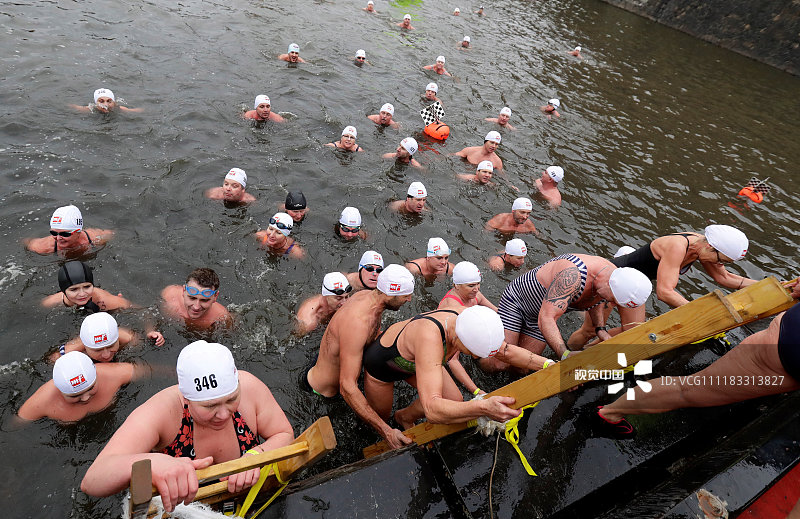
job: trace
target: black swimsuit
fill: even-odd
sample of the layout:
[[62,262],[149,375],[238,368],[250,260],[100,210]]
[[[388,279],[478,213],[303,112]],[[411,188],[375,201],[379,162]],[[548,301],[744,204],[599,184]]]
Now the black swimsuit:
[[442,338],[443,352],[443,364],[445,360],[444,355],[447,349],[445,331],[441,323],[429,315],[438,312],[446,312],[458,315],[458,312],[451,310],[436,310],[414,316],[401,330],[390,347],[382,346],[381,342],[384,332],[365,348],[363,356],[363,365],[366,372],[373,377],[384,382],[393,382],[407,379],[415,374],[415,363],[404,358],[400,355],[397,345],[400,336],[405,328],[412,322],[419,319],[426,319],[436,324],[439,329]]
[[797,381],[800,381],[800,304],[796,304],[784,314],[781,320],[778,342],[778,352],[783,367],[789,375]]
[[[422,270],[420,266],[415,262],[417,261],[410,261],[408,262],[414,265],[418,268],[421,275],[423,275],[425,274],[422,274]],[[448,262],[445,273],[443,274],[449,274],[449,271],[450,263]]]
[[[87,232],[83,231],[86,236],[90,246],[94,244],[93,243],[90,237]],[[56,253],[58,252],[57,239],[54,239],[54,251],[52,252]]]
[[[651,280],[656,280],[660,260],[656,259],[652,252],[650,242],[648,244],[628,254],[610,260],[616,267],[629,267],[634,268],[645,274]],[[669,236],[682,236],[687,239],[686,251],[690,245],[689,237],[695,235],[692,233],[674,233]],[[689,270],[694,262],[693,262],[681,268],[679,274],[683,274]]]

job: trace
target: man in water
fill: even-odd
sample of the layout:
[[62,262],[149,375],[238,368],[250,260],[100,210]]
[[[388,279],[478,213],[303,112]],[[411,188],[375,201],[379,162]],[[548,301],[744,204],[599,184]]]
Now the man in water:
[[370,13],[377,14],[379,13],[374,9],[374,2],[373,0],[369,0],[366,7],[361,9],[368,12]]
[[362,228],[362,218],[360,212],[357,208],[348,206],[341,212],[339,220],[336,225],[335,228],[337,235],[346,240],[363,239],[367,239],[367,234]]
[[522,239],[516,238],[507,242],[503,251],[489,259],[488,263],[490,268],[494,271],[501,271],[507,268],[518,268],[524,265],[527,249],[525,242]]
[[[87,316],[82,322],[79,337],[71,340],[61,346],[59,350],[51,356],[51,360],[55,361],[62,356],[72,351],[76,351],[86,354],[95,362],[111,362],[120,349],[136,343],[139,339],[133,331],[127,328],[119,328],[116,320],[109,314],[104,311]],[[166,344],[162,334],[156,331],[152,331],[147,334],[148,338],[154,340],[157,347]]]
[[297,325],[294,332],[298,336],[303,336],[316,329],[319,325],[329,321],[334,314],[346,301],[353,289],[344,274],[337,272],[331,272],[324,276],[321,293],[306,300],[301,304],[297,312]]
[[439,101],[441,104],[441,100],[437,97],[438,89],[438,85],[434,82],[430,82],[426,87],[425,94],[424,92],[423,99],[425,101],[429,101],[434,102]]
[[251,119],[257,121],[265,121],[269,120],[275,122],[285,122],[284,118],[278,114],[271,112],[271,102],[268,96],[264,95],[259,95],[255,97],[254,106],[254,110],[247,111],[243,115],[244,118]]
[[532,210],[532,203],[529,198],[519,197],[512,203],[512,212],[498,214],[491,218],[486,224],[486,228],[490,230],[496,230],[507,233],[537,233],[536,229],[533,223],[529,218]]
[[460,8],[457,7],[454,9],[453,16],[459,16],[460,14]]
[[512,112],[509,107],[503,107],[499,113],[498,118],[486,118],[485,121],[495,123],[504,128],[514,131],[516,128],[512,126],[509,122]]
[[411,137],[407,137],[402,139],[395,152],[387,153],[383,155],[384,159],[394,158],[397,163],[405,165],[410,165],[419,168],[423,168],[417,160],[412,157],[418,150],[418,144],[416,140]]
[[477,11],[475,11],[475,15],[476,14],[480,16],[484,16],[484,6],[481,5]]
[[426,210],[425,205],[427,197],[427,191],[424,185],[420,182],[412,182],[407,191],[407,199],[395,201],[389,204],[389,208],[393,211],[404,214],[420,214]]
[[373,341],[378,335],[384,309],[395,311],[411,299],[414,287],[414,276],[400,265],[391,264],[378,275],[377,290],[364,290],[353,295],[345,306],[336,312],[327,327],[320,344],[320,349],[316,362],[307,372],[302,380],[308,390],[325,397],[332,397],[340,393],[360,418],[376,429],[392,448],[398,448],[411,442],[402,432],[387,425],[369,404],[357,385],[361,373],[363,352],[366,345]]
[[285,202],[279,209],[286,212],[292,219],[294,223],[299,223],[305,218],[308,212],[307,201],[302,191],[292,191],[287,194]]
[[105,88],[100,88],[94,91],[94,103],[86,106],[70,105],[73,108],[80,111],[90,112],[97,111],[101,113],[109,113],[117,109],[124,112],[141,112],[144,110],[140,108],[130,108],[117,104],[114,93],[110,90]]
[[484,160],[488,160],[492,162],[494,169],[499,170],[503,169],[502,161],[495,152],[501,141],[501,135],[496,131],[489,131],[485,137],[484,144],[480,146],[467,147],[456,153],[454,155],[464,158],[473,165],[477,165]]
[[407,30],[412,30],[416,29],[411,25],[411,18],[410,14],[405,14],[402,22],[396,24],[397,26]]
[[76,351],[72,351],[60,357],[53,366],[53,379],[41,386],[23,403],[18,412],[19,418],[29,421],[48,418],[62,422],[76,422],[91,414],[102,411],[114,401],[117,393],[121,387],[147,374],[145,369],[130,363],[110,363],[94,364],[86,354]]
[[442,238],[436,237],[428,239],[426,257],[420,258],[407,262],[405,265],[410,272],[421,275],[430,281],[441,275],[452,275],[454,264],[448,261],[451,251],[448,245]]
[[291,63],[306,63],[299,55],[300,49],[299,45],[295,43],[291,43],[288,47],[286,54],[280,54],[278,57],[279,60],[285,61]]
[[549,166],[542,174],[541,178],[536,180],[536,185],[540,193],[549,203],[551,207],[556,207],[560,206],[562,199],[561,195],[558,189],[558,184],[563,180],[564,172],[562,168],[558,166]]
[[461,49],[469,49],[471,44],[471,40],[470,36],[466,35],[465,35],[460,45]]
[[358,271],[346,274],[347,279],[350,285],[356,291],[367,289],[371,290],[376,288],[378,276],[384,269],[384,262],[381,254],[375,251],[369,250],[364,253],[360,259]]
[[215,271],[209,268],[196,268],[188,276],[184,285],[169,285],[162,290],[162,308],[165,314],[172,318],[183,320],[187,327],[198,329],[209,329],[219,324],[226,326],[232,325],[232,319],[225,306],[217,302],[219,291],[220,281]]
[[540,107],[540,110],[545,114],[548,119],[552,119],[552,116],[559,117],[561,116],[557,110],[560,106],[560,102],[559,99],[553,98],[548,101],[548,104]]
[[441,55],[436,58],[436,63],[432,65],[427,65],[422,68],[428,70],[432,70],[440,75],[452,76],[451,75],[444,66],[445,64],[445,57]]
[[23,241],[27,249],[41,255],[58,254],[72,257],[81,255],[89,251],[92,246],[101,247],[114,235],[114,231],[110,230],[93,228],[84,230],[82,214],[75,205],[61,206],[55,210],[50,220],[50,237],[29,239]]
[[394,106],[389,103],[385,103],[381,108],[378,114],[369,115],[366,117],[379,126],[389,126],[393,128],[398,128],[399,124],[393,120],[394,110]]
[[461,180],[470,181],[482,185],[495,185],[491,181],[493,174],[493,166],[491,161],[485,160],[479,164],[474,175],[460,174],[458,176]]
[[210,199],[215,200],[220,200],[235,204],[245,204],[255,201],[255,197],[245,191],[247,183],[247,176],[244,170],[237,168],[233,168],[229,170],[224,179],[222,187],[211,188],[206,191],[205,196]]
[[572,56],[582,59],[581,52],[582,48],[580,46],[576,46],[573,51],[568,51],[567,53]]

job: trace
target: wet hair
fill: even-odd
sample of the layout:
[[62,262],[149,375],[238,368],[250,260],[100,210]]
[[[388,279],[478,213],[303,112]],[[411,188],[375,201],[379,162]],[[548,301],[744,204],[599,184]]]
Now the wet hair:
[[93,276],[91,268],[85,264],[79,261],[71,261],[64,264],[58,271],[58,281],[60,289],[63,293],[70,287],[74,285],[87,282],[93,284]]
[[307,202],[305,197],[302,191],[293,191],[288,193],[286,199],[285,204],[285,208],[289,210],[301,210],[307,208]]
[[216,290],[219,288],[220,282],[219,278],[215,271],[209,268],[202,267],[204,268],[197,268],[194,270],[187,276],[186,283],[188,283],[193,279],[200,287],[208,287]]

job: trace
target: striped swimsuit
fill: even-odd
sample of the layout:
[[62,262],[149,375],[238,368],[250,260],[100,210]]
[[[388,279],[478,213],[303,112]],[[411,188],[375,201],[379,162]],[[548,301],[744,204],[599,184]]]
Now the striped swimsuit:
[[[580,288],[569,302],[570,304],[578,300],[582,295],[586,285],[588,269],[584,262],[574,254],[565,254],[552,259],[515,279],[505,288],[500,301],[498,311],[505,329],[514,332],[522,333],[540,341],[546,342],[538,326],[538,317],[540,309],[546,297],[548,287],[543,286],[536,278],[537,272],[545,265],[554,261],[565,259],[571,262],[580,270]],[[570,306],[568,310],[578,310]]]

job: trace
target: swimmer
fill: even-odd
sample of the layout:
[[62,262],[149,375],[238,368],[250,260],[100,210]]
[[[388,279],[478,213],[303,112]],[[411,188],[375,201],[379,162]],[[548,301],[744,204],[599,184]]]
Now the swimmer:
[[582,59],[581,52],[582,48],[580,46],[576,46],[573,51],[567,51],[568,54],[577,58]]
[[84,229],[82,214],[74,204],[57,208],[50,219],[50,237],[40,238],[29,238],[22,241],[28,250],[41,255],[56,254],[67,257],[76,257],[89,252],[92,247],[103,247],[113,236],[115,231],[104,229]]
[[[294,438],[292,427],[281,408],[266,385],[251,373],[236,368],[232,354],[225,346],[200,340],[188,345],[179,354],[176,367],[178,383],[157,393],[133,411],[108,442],[89,468],[81,483],[81,491],[95,497],[109,496],[127,488],[130,484],[132,463],[139,460],[151,459],[152,481],[161,497],[166,511],[171,512],[179,502],[188,503],[194,499],[198,486],[196,470],[218,463],[258,454],[290,444]],[[256,484],[260,474],[259,468],[227,476],[227,490],[233,494]]]
[[432,70],[440,75],[452,76],[451,75],[444,66],[445,64],[445,57],[441,55],[436,58],[436,63],[432,65],[427,65],[422,67],[423,69],[428,70]]
[[467,35],[466,34],[460,44],[460,48],[465,49],[469,49],[471,46],[471,40],[470,36]]
[[288,47],[286,54],[280,54],[278,57],[279,60],[285,61],[289,63],[305,63],[305,60],[299,56],[300,50],[299,45],[295,43],[291,43]]
[[412,182],[407,191],[407,196],[405,200],[392,201],[389,205],[390,210],[404,214],[420,214],[424,211],[429,210],[425,207],[427,198],[427,191],[424,185],[420,182]]
[[300,338],[314,330],[321,324],[327,323],[334,314],[346,301],[353,291],[353,287],[349,283],[345,275],[339,272],[331,272],[324,276],[321,293],[304,301],[298,309],[296,317],[297,322],[294,333]]
[[503,170],[502,161],[495,151],[499,147],[501,140],[501,135],[496,131],[489,131],[485,137],[484,144],[481,146],[466,147],[453,155],[464,158],[471,164],[476,165],[485,160],[491,161],[495,170]]
[[91,112],[97,111],[101,113],[109,113],[118,109],[119,111],[126,112],[142,112],[143,108],[130,108],[117,104],[115,96],[111,90],[104,88],[100,88],[94,91],[94,103],[86,106],[70,105],[70,107],[80,111]]
[[486,230],[495,230],[506,233],[537,233],[536,229],[533,223],[529,218],[532,210],[532,203],[529,198],[519,197],[512,203],[512,212],[498,214],[491,218],[486,225]]
[[549,166],[542,174],[541,178],[535,181],[540,194],[548,201],[551,207],[557,207],[561,205],[562,198],[557,185],[563,180],[564,174],[563,168],[556,166]]
[[367,235],[362,226],[362,216],[357,208],[348,206],[341,212],[340,217],[335,227],[335,233],[342,238],[348,241],[356,239],[366,239]]
[[460,14],[460,8],[457,7],[454,9],[453,16],[459,16]]
[[497,312],[497,307],[490,302],[480,291],[480,287],[482,279],[481,273],[477,266],[470,262],[466,261],[462,261],[455,265],[453,269],[453,287],[443,296],[437,308],[438,310],[451,309],[459,309],[468,308],[477,305],[484,306]]
[[369,115],[366,117],[379,126],[389,126],[393,128],[399,128],[399,124],[393,120],[394,110],[394,106],[389,103],[385,103],[381,108],[378,114]]
[[438,237],[428,239],[427,250],[426,257],[420,258],[407,262],[405,265],[410,272],[421,275],[429,282],[438,276],[443,275],[452,275],[454,264],[448,261],[451,252],[449,247],[443,239]]
[[556,110],[560,107],[560,103],[559,99],[554,98],[549,100],[547,105],[541,106],[540,109],[547,117],[548,119],[552,119],[553,114],[556,117],[560,117],[560,113]]
[[422,166],[413,156],[418,150],[418,143],[413,137],[407,137],[402,139],[395,152],[386,153],[381,156],[385,159],[389,159],[394,158],[396,163],[414,166],[412,167],[422,168]]
[[17,414],[22,420],[31,421],[47,418],[62,422],[77,422],[89,415],[97,413],[109,407],[114,401],[119,390],[125,385],[147,374],[145,369],[130,363],[112,363],[94,364],[86,354],[76,351],[72,351],[59,358],[53,367],[53,378],[40,387],[23,403]]
[[405,14],[402,22],[401,23],[397,23],[396,26],[400,27],[407,30],[415,30],[415,29],[411,24],[411,18],[410,14]]
[[366,7],[361,9],[363,10],[374,14],[378,14],[378,13],[374,8],[374,2],[373,0],[369,0]]
[[438,85],[434,82],[430,82],[426,87],[425,93],[423,95],[423,100],[426,101],[437,102],[435,101],[442,102],[437,96],[438,90]]
[[480,16],[484,16],[484,6],[480,6],[479,9],[474,13]]
[[357,129],[353,126],[346,126],[343,131],[339,141],[328,143],[325,146],[331,147],[348,152],[361,152],[366,151],[356,143],[357,135]]
[[284,118],[278,114],[271,111],[271,102],[268,96],[264,95],[259,95],[255,97],[254,105],[254,109],[246,112],[243,115],[244,118],[259,121],[267,121],[267,120],[280,123],[285,122]]
[[[138,337],[132,330],[125,328],[119,328],[117,322],[110,314],[103,312],[88,315],[82,322],[79,337],[73,339],[64,344],[49,358],[53,361],[72,351],[77,351],[85,354],[91,358],[93,362],[101,363],[113,361],[116,354],[120,349],[138,342]],[[148,338],[154,340],[157,347],[166,344],[162,334],[156,331],[147,333]]]
[[161,293],[163,312],[172,319],[182,319],[187,327],[195,329],[209,329],[218,325],[227,326],[232,325],[232,317],[225,307],[217,301],[219,293],[220,280],[215,271],[209,268],[196,268],[187,277],[184,285],[170,285],[164,288]]
[[289,237],[293,227],[293,218],[286,213],[280,212],[270,217],[268,229],[264,231],[259,231],[254,235],[261,247],[265,248],[270,253],[277,256],[289,256],[297,259],[301,259],[305,257],[305,253],[295,240]]
[[504,250],[500,253],[490,258],[488,262],[490,269],[494,271],[501,271],[505,269],[511,269],[523,267],[527,253],[527,248],[525,242],[519,238],[514,238],[506,243]]
[[357,66],[361,67],[365,64],[372,65],[366,58],[365,50],[361,49],[358,49],[354,57],[354,62]]
[[496,185],[491,180],[494,168],[491,161],[485,160],[478,164],[475,175],[458,174],[459,179],[476,183],[480,185]]
[[245,204],[250,203],[256,200],[254,196],[245,191],[247,183],[247,176],[244,170],[237,168],[231,168],[224,178],[222,187],[209,188],[205,193],[206,197],[213,200],[222,200],[227,203],[238,204]]
[[347,279],[351,287],[356,291],[367,289],[371,290],[376,288],[379,274],[384,270],[384,262],[381,254],[375,251],[369,250],[364,253],[359,262],[358,271],[346,274]]
[[308,213],[307,201],[302,191],[293,191],[288,193],[284,204],[279,207],[280,210],[290,215],[294,223],[301,223]]
[[517,129],[508,123],[513,112],[509,107],[503,107],[499,113],[498,118],[486,118],[485,121],[495,123],[504,128],[514,131]]
[[41,301],[41,305],[46,308],[52,308],[63,305],[70,308],[83,309],[90,313],[130,308],[134,306],[132,302],[124,298],[122,294],[114,295],[103,289],[94,286],[94,280],[92,270],[88,265],[79,261],[70,261],[61,266],[58,272],[58,282],[61,292],[46,297]]
[[412,442],[399,430],[391,427],[371,408],[359,387],[364,348],[378,337],[384,310],[397,311],[412,298],[414,286],[414,276],[400,265],[390,264],[379,275],[376,290],[358,292],[333,316],[324,333],[316,362],[306,373],[301,382],[306,389],[318,395],[329,398],[341,393],[344,399],[360,418],[370,425],[395,449]]

